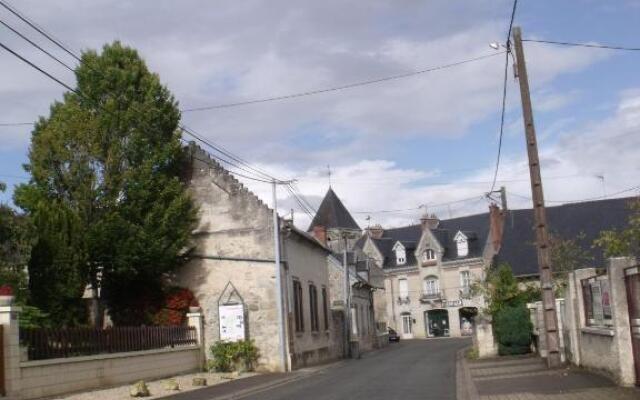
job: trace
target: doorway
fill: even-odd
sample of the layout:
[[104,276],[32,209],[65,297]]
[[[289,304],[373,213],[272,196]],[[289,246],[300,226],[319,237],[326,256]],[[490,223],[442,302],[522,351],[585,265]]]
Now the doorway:
[[478,309],[475,307],[463,307],[459,309],[460,331],[462,336],[472,336],[475,328],[475,318],[478,313]]
[[625,270],[625,282],[628,304],[628,308],[630,324],[632,348],[634,361],[636,380],[636,385],[640,387],[640,267],[636,266]]
[[409,314],[403,314],[402,316],[401,314],[402,322],[402,329],[401,333],[403,339],[412,339],[413,337],[412,326],[412,316]]
[[426,312],[427,330],[428,336],[435,337],[449,337],[449,320],[448,311],[444,309],[438,309],[436,310],[430,310]]

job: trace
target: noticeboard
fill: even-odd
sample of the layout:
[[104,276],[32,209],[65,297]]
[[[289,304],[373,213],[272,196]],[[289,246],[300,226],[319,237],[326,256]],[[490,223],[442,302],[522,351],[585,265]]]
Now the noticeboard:
[[244,309],[243,304],[228,304],[228,305],[219,305],[219,316],[220,336],[220,340],[233,342],[243,340],[245,340],[245,332]]

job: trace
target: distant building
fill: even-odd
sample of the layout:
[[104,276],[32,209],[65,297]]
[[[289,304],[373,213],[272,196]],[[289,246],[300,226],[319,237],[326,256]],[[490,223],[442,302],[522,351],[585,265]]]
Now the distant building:
[[472,335],[475,317],[484,304],[484,298],[471,292],[471,285],[484,279],[484,273],[500,245],[490,221],[499,229],[501,212],[494,206],[489,213],[440,221],[435,215],[423,216],[421,224],[391,229],[376,226],[367,230],[366,238],[358,242],[358,246],[381,265],[384,271],[384,276],[388,324],[404,338],[415,338]]

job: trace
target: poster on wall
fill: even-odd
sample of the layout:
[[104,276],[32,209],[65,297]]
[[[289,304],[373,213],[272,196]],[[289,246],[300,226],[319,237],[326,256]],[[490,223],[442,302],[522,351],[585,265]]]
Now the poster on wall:
[[220,340],[236,342],[236,341],[245,340],[245,332],[244,309],[243,304],[227,304],[225,305],[219,305],[219,316],[220,336]]

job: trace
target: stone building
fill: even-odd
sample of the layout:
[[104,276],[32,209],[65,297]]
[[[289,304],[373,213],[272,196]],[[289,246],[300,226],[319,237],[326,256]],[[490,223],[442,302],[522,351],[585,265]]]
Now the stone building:
[[484,299],[470,290],[473,283],[483,280],[485,272],[499,247],[502,214],[494,205],[488,213],[440,221],[435,215],[422,217],[421,224],[386,230],[378,226],[367,229],[366,238],[357,243],[361,250],[382,265],[385,275],[384,284],[389,326],[395,329],[404,338],[415,338],[472,335],[476,314],[484,307]]
[[336,312],[343,313],[345,305],[345,278],[344,257],[346,256],[349,274],[351,311],[350,310],[351,331],[350,336],[352,341],[356,341],[359,351],[367,351],[378,345],[378,335],[379,319],[376,304],[384,304],[384,295],[382,290],[384,282],[382,269],[376,264],[375,260],[369,258],[357,248],[356,244],[362,237],[362,231],[347,209],[331,187],[329,188],[309,227],[309,232],[321,243],[331,249],[332,253],[327,258],[332,295],[331,300],[332,309]]
[[272,210],[239,182],[204,150],[192,144],[190,148],[191,161],[187,176],[192,194],[199,208],[199,222],[194,234],[194,245],[189,254],[190,260],[178,273],[176,279],[181,286],[189,287],[198,299],[204,313],[205,349],[220,340],[253,339],[260,351],[259,369],[267,371],[282,370],[282,353],[279,341],[279,326],[283,326],[285,336],[286,368],[295,368],[339,357],[341,349],[330,346],[341,341],[333,336],[341,333],[333,330],[333,323],[329,310],[330,289],[326,258],[330,250],[307,234],[281,220],[279,230],[282,256],[281,271],[283,279],[283,314],[287,323],[278,320]]

